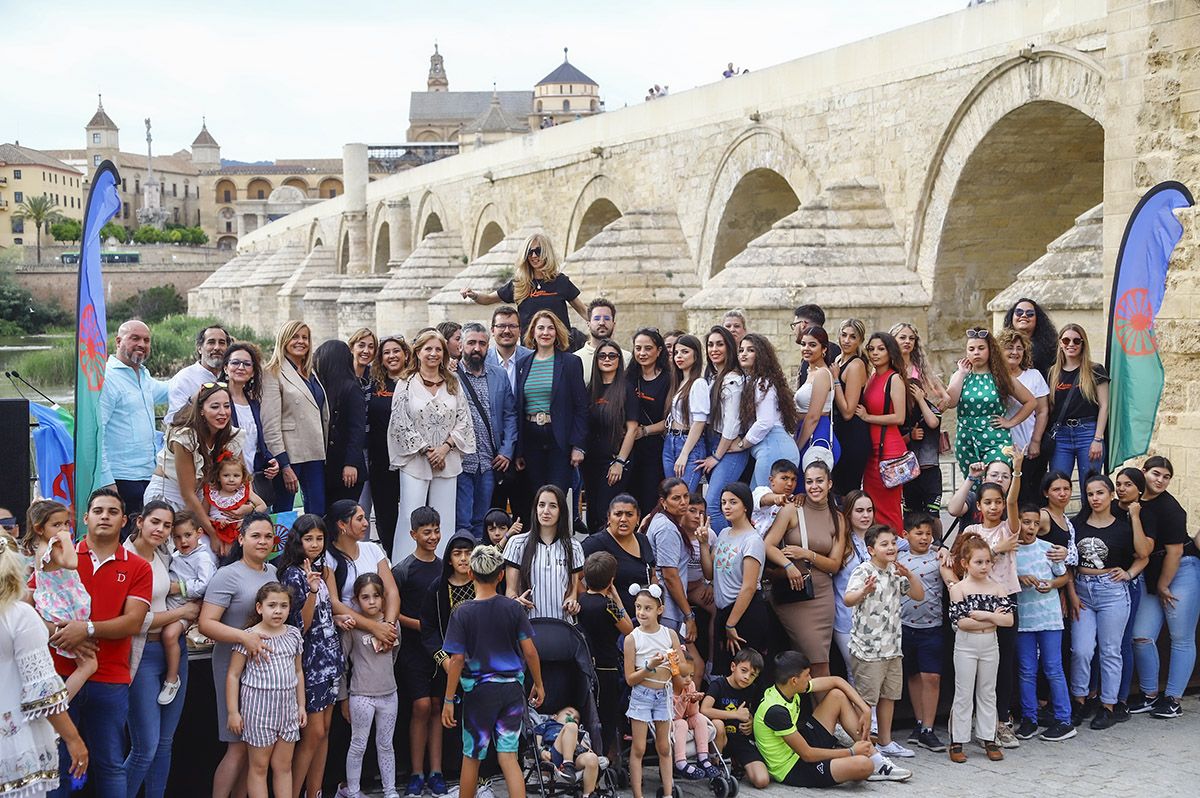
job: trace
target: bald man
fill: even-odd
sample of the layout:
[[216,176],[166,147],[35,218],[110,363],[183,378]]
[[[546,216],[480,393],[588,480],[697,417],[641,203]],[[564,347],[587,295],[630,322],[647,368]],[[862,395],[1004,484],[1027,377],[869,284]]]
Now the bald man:
[[[115,337],[115,350],[108,358],[100,402],[100,419],[104,435],[104,447],[102,451],[100,485],[114,485],[125,503],[127,519],[135,519],[142,509],[144,492],[155,469],[156,441],[155,405],[168,402],[168,384],[151,376],[144,365],[151,352],[151,330],[140,320],[128,320],[120,326]],[[126,537],[131,525],[128,521],[121,537]]]

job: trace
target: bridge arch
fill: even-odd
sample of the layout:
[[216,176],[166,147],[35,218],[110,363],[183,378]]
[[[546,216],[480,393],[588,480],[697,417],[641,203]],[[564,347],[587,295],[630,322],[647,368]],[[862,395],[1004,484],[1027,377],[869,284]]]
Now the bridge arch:
[[756,125],[740,133],[725,150],[717,166],[713,182],[709,189],[700,241],[699,269],[702,280],[706,280],[722,270],[728,261],[743,250],[749,241],[767,231],[772,224],[798,208],[802,200],[816,194],[820,186],[799,152],[778,129],[764,125]]
[[375,237],[375,244],[372,250],[373,254],[371,272],[375,274],[385,274],[388,270],[388,263],[391,255],[390,244],[390,227],[388,221],[384,221],[378,226]]
[[431,191],[426,191],[422,196],[418,204],[416,213],[418,236],[418,240],[422,239],[431,233],[442,232],[450,228],[449,218],[439,197]]
[[602,229],[625,213],[622,209],[628,207],[625,193],[618,183],[605,175],[600,174],[590,179],[581,192],[573,208],[563,252],[564,257],[578,250]]
[[933,298],[929,328],[931,349],[945,351],[956,349],[964,327],[988,320],[987,301],[1010,284],[1020,270],[1043,254],[1048,243],[1072,227],[1074,218],[1103,200],[1104,132],[1103,68],[1086,54],[1057,47],[1034,51],[1033,60],[1017,57],[998,64],[973,87],[953,114],[931,161],[916,214],[908,265],[917,271]]
[[307,252],[311,252],[314,247],[322,245],[322,240],[328,238],[326,231],[324,230],[320,219],[313,219],[310,225],[307,238],[308,244]]
[[477,216],[473,234],[471,252],[476,259],[489,251],[505,237],[507,225],[498,208],[494,203],[488,202]]

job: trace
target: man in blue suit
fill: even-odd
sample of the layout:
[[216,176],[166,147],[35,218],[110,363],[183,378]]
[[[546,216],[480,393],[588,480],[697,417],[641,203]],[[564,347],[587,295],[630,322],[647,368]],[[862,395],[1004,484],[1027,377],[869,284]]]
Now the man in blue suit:
[[[500,368],[507,376],[511,391],[516,395],[516,363],[532,350],[520,344],[519,317],[517,309],[510,305],[502,305],[493,310],[491,322],[492,342],[485,359],[486,363]],[[532,490],[524,472],[510,468],[505,479],[496,483],[492,497],[492,506],[507,510],[511,505],[513,517],[525,513],[532,499]],[[518,422],[518,436],[520,427]]]
[[483,518],[492,505],[493,488],[496,480],[514,472],[513,461],[517,435],[517,413],[513,390],[506,374],[499,366],[486,362],[489,339],[487,330],[480,323],[470,322],[462,328],[462,356],[456,371],[470,407],[476,442],[476,452],[463,457],[463,472],[458,476],[456,515],[459,531],[467,531],[479,539],[484,535]]

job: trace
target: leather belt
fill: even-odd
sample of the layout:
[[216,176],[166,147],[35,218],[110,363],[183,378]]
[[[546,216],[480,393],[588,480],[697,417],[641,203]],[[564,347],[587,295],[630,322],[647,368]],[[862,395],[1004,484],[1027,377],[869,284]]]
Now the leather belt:
[[525,417],[527,421],[538,426],[543,426],[551,424],[551,414],[544,412],[538,412],[540,413],[528,414]]

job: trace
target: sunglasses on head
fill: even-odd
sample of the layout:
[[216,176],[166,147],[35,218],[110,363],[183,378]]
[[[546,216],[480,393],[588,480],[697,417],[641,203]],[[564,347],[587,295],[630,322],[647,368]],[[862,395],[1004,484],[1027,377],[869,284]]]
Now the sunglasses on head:
[[990,335],[988,330],[980,328],[967,329],[966,335],[968,339],[979,339],[984,340],[988,339]]
[[1013,317],[1027,317],[1031,318],[1036,316],[1036,310],[1032,309],[1022,309],[1018,308],[1013,311]]
[[225,382],[206,382],[201,385],[201,389],[205,390],[214,389],[227,389],[229,385]]

